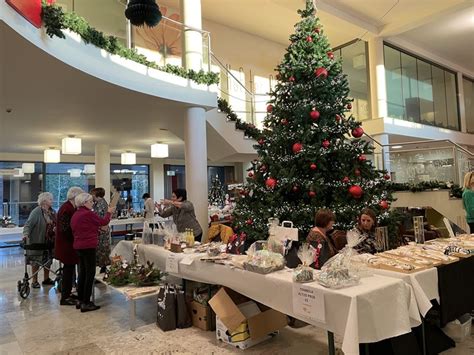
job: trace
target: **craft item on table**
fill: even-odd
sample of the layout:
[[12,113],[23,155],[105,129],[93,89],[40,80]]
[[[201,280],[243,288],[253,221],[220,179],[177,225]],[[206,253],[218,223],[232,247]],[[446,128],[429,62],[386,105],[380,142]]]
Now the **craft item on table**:
[[256,272],[258,273],[265,274],[278,270],[283,269],[285,265],[285,259],[281,254],[272,252],[268,250],[265,241],[255,241],[250,247],[247,251],[248,258],[243,264],[245,270]]
[[316,250],[308,243],[303,243],[299,249],[297,254],[302,263],[302,264],[297,267],[293,272],[293,281],[302,283],[309,282],[313,281],[314,274],[313,273],[313,269],[309,266],[313,263]]
[[190,248],[194,247],[195,240],[194,231],[191,229],[186,229],[184,236],[185,241],[186,245],[186,247]]
[[204,256],[199,259],[202,261],[213,262],[224,261],[222,260],[227,260],[231,257],[229,256],[231,255],[224,253],[221,254],[216,256]]
[[129,283],[129,279],[131,267],[126,260],[119,259],[115,258],[110,267],[104,276],[104,281],[114,286],[120,287],[125,285]]
[[170,251],[174,253],[179,253],[183,252],[183,251],[182,247],[180,243],[171,243],[170,247]]
[[15,223],[12,222],[12,217],[10,216],[4,216],[0,218],[0,227],[7,228],[12,228],[16,226]]
[[415,240],[416,243],[423,244],[425,243],[424,228],[424,221],[423,223],[424,217],[422,216],[414,216],[413,219],[413,225]]
[[156,245],[161,246],[161,247],[165,246],[165,238],[166,238],[163,224],[160,222],[159,222],[155,224],[155,227],[153,231],[153,244]]
[[231,259],[231,264],[236,267],[240,269],[244,269],[244,265],[242,264],[248,260],[248,256],[244,255],[233,255]]
[[445,248],[444,253],[445,255],[458,254],[462,254],[467,255],[471,254],[471,251],[454,245],[449,245],[449,246]]
[[229,239],[227,246],[227,253],[232,254],[240,255],[243,254],[245,246],[246,235],[243,231],[239,234],[235,233]]
[[147,261],[145,265],[138,265],[138,264],[134,267],[132,267],[129,278],[129,282],[134,284],[137,286],[149,286],[158,284],[162,278],[165,274],[158,269],[154,269],[154,264]]
[[359,271],[352,263],[352,257],[358,253],[354,249],[355,246],[360,243],[363,238],[357,233],[353,231],[349,231],[347,234],[347,245],[325,263],[321,269],[321,271],[316,277],[317,281],[323,286],[336,289],[355,285],[359,283],[360,276]]
[[389,249],[388,227],[376,227],[375,230],[375,234],[376,240],[377,250],[385,251],[385,250]]
[[219,242],[215,243],[210,243],[207,248],[206,252],[208,256],[217,256],[223,253],[225,253],[226,249],[226,246],[223,244]]

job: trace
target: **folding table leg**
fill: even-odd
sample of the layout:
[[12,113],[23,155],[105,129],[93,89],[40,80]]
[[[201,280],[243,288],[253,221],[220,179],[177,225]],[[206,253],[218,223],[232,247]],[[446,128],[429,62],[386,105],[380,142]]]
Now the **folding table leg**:
[[425,325],[425,319],[422,317],[421,316],[422,320],[421,326],[422,334],[422,354],[425,355],[427,354],[426,347],[426,342]]
[[335,350],[334,335],[332,332],[328,331],[327,330],[328,342],[328,354],[331,355],[335,355]]
[[135,331],[136,310],[136,304],[134,299],[130,299],[129,302],[129,318],[130,330]]

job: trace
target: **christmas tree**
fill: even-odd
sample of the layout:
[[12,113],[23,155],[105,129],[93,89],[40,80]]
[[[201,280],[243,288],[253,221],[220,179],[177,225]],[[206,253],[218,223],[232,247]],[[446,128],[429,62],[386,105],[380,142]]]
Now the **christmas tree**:
[[220,180],[218,176],[214,177],[216,178],[212,178],[211,185],[208,195],[208,200],[209,204],[221,207],[224,206],[225,200],[225,192]]
[[360,123],[350,113],[352,100],[348,97],[349,91],[348,80],[342,72],[341,61],[335,58],[315,11],[313,0],[306,0],[306,10],[299,10],[302,20],[295,25],[296,32],[290,36],[290,43],[282,61],[276,68],[278,83],[271,93],[263,130],[255,145],[258,155],[248,172],[247,182],[234,212],[234,227],[239,232],[245,232],[250,240],[264,239],[268,237],[267,222],[272,217],[292,221],[300,231],[300,239],[304,239],[313,225],[315,212],[322,208],[330,208],[336,215],[336,228],[346,230],[353,227],[360,211],[365,207],[370,207],[377,213],[379,224],[387,223],[389,216],[388,207],[393,199],[389,190],[389,176],[383,171],[377,170],[365,156],[373,152],[369,143],[361,139],[364,132]]

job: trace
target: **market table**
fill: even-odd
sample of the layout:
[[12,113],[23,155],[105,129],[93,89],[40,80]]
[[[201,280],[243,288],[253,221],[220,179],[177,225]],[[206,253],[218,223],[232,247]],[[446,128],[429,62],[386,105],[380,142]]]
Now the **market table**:
[[[301,284],[292,282],[292,270],[286,269],[264,275],[223,265],[200,261],[200,254],[172,253],[159,246],[137,244],[138,260],[141,264],[147,261],[154,262],[155,266],[173,275],[184,279],[226,286],[254,300],[283,313],[343,336],[342,349],[346,355],[359,353],[359,344],[375,342],[411,332],[411,328],[422,323],[412,287],[401,279],[375,275],[362,278],[358,285],[337,290],[324,288],[316,282]],[[324,321],[317,321],[295,313],[293,302],[293,288],[303,286],[313,290],[324,298]],[[121,255],[128,260],[132,260],[134,243],[122,241],[113,250],[111,255]],[[169,272],[171,260],[178,268],[177,272]]]

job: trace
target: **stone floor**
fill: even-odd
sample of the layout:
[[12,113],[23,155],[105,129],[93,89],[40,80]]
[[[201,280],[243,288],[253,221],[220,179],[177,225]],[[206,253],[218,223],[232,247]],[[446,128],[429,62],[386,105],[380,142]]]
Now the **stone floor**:
[[[16,282],[23,276],[24,264],[22,250],[18,248],[0,249],[0,355],[9,354],[161,354],[227,354],[242,353],[242,351],[216,341],[214,332],[207,332],[192,328],[163,333],[155,324],[156,314],[156,306],[152,298],[137,301],[137,331],[129,331],[127,302],[122,295],[102,285],[96,287],[97,303],[103,307],[97,312],[81,313],[73,307],[59,306],[59,296],[54,288],[49,287],[32,290],[30,296],[23,301],[19,296],[16,289]],[[287,327],[273,339],[246,350],[245,354],[327,354],[327,341],[325,331],[311,326],[296,329]],[[472,336],[444,354],[449,355],[474,354],[474,337]],[[336,337],[336,346],[340,348],[340,339]],[[343,354],[339,349],[337,354]]]

